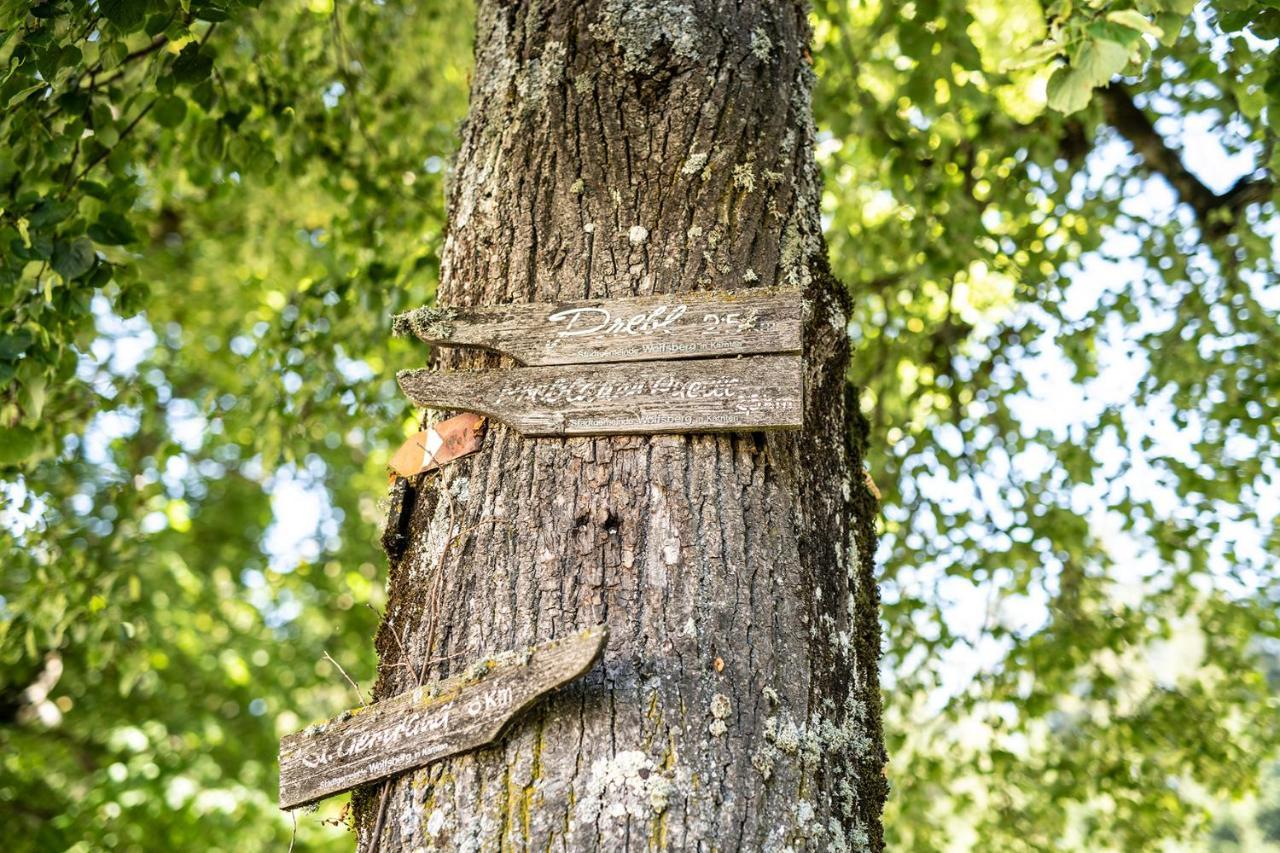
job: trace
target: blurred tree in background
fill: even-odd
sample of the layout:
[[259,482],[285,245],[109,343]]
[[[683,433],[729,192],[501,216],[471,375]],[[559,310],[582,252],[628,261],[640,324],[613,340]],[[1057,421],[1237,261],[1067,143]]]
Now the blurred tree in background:
[[[1275,135],[1280,129],[1280,1],[918,0],[904,4],[817,1],[814,54],[831,260],[856,300],[852,381],[864,387],[875,479],[884,493],[885,672],[893,793],[885,824],[893,849],[1144,849],[1176,837],[1207,847],[1280,840],[1273,779],[1243,828],[1222,803],[1255,790],[1277,745],[1277,511],[1280,314]],[[0,818],[10,842],[38,849],[255,849],[289,842],[292,824],[274,808],[277,736],[355,702],[327,654],[367,684],[385,563],[377,546],[387,457],[414,421],[391,378],[424,354],[389,335],[390,314],[431,301],[443,228],[443,183],[466,101],[471,10],[439,2],[0,0]],[[297,824],[307,846],[349,849],[334,803]]]

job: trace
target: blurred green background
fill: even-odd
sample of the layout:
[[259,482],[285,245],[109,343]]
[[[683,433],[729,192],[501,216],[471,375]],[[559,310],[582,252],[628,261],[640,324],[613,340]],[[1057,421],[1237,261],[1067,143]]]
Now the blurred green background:
[[[852,369],[871,425],[870,472],[883,494],[884,667],[892,794],[885,820],[892,850],[1280,850],[1278,575],[1279,238],[1274,183],[1280,115],[1280,2],[917,0],[903,4],[817,1],[813,16],[825,226],[835,270],[857,299]],[[203,0],[0,0],[0,820],[7,849],[260,849],[289,846],[294,823],[274,807],[277,737],[356,703],[326,652],[367,688],[386,563],[377,544],[386,496],[385,460],[415,424],[391,377],[424,359],[422,348],[390,338],[390,315],[432,300],[444,221],[443,186],[467,101],[472,9],[455,3]],[[339,798],[296,820],[303,849],[352,849]],[[1114,114],[1126,102],[1145,111],[1149,133]]]

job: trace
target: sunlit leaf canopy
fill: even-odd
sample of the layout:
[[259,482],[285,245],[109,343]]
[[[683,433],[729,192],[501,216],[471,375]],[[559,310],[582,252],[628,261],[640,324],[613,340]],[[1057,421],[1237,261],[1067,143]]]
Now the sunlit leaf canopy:
[[[1277,741],[1276,415],[1280,394],[1274,135],[1280,126],[1280,2],[820,2],[814,10],[819,155],[826,173],[825,220],[834,269],[856,296],[850,381],[864,388],[871,475],[883,493],[886,698],[894,790],[886,825],[894,849],[1144,849],[1164,838],[1222,836],[1222,802],[1251,792]],[[0,811],[9,836],[30,847],[251,849],[288,842],[293,825],[274,808],[277,736],[358,702],[337,666],[367,686],[385,562],[377,544],[389,453],[415,423],[390,376],[425,353],[389,335],[390,315],[433,298],[444,217],[442,187],[467,97],[471,9],[435,2],[0,1],[0,540]],[[348,849],[335,803],[297,821],[301,842]],[[1256,825],[1237,831],[1267,838],[1265,802]]]

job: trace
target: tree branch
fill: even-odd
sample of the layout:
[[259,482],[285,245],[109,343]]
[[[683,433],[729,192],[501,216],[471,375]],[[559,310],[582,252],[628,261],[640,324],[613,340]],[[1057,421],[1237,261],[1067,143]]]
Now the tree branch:
[[1270,177],[1243,177],[1223,194],[1217,194],[1186,167],[1179,153],[1156,130],[1151,120],[1137,105],[1128,89],[1119,83],[1113,83],[1100,90],[1106,120],[1131,144],[1148,169],[1166,179],[1184,202],[1194,210],[1206,239],[1214,240],[1226,235],[1235,225],[1241,213],[1251,204],[1265,201],[1275,196],[1277,187]]
[[138,124],[150,111],[155,105],[157,99],[150,101],[119,134],[115,145],[105,149],[96,156],[68,183],[63,192],[71,186],[77,183],[112,153],[115,149],[135,128]]

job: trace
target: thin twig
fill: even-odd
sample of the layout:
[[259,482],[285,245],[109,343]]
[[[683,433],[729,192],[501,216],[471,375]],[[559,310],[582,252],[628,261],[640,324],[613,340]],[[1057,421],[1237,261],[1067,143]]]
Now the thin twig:
[[120,133],[115,144],[109,148],[105,149],[91,160],[70,183],[68,187],[77,183],[101,162],[113,153],[116,148],[134,129],[155,105],[156,100],[151,100],[139,113]]
[[386,805],[391,784],[391,780],[389,779],[382,784],[382,793],[380,799],[377,819],[375,825],[370,853],[375,853],[379,850],[382,831],[384,825],[386,812]]
[[[401,656],[401,660],[409,670],[413,676],[417,687],[422,687],[422,678],[410,660],[406,649],[401,637],[397,631],[393,629],[391,633],[396,642]],[[409,627],[406,623],[405,630],[407,631]]]
[[[400,659],[391,664],[392,668],[402,667],[408,669],[414,678],[417,688],[422,686],[421,676],[409,659],[406,648],[400,636],[392,629],[391,634],[400,650]],[[369,602],[365,602],[365,606],[378,615],[380,620],[384,618],[383,614]],[[404,631],[408,631],[410,626],[406,623]]]
[[357,131],[375,153],[381,156],[382,152],[376,140],[367,127],[361,114],[357,100],[356,81],[350,70],[349,47],[341,26],[341,12],[336,2],[331,18],[337,68],[349,96],[344,103],[349,105]]
[[452,492],[434,452],[423,446],[430,458],[426,462],[427,467],[433,464],[442,472],[437,484],[446,501],[448,513],[445,537],[428,597],[428,607],[425,631],[427,638],[425,657],[430,658],[434,650],[436,628],[440,609],[439,596],[441,591],[444,566],[453,538],[456,513]]
[[324,658],[334,665],[351,686],[362,706],[367,708],[368,704],[364,699],[358,686],[345,670],[326,650],[323,654]]

